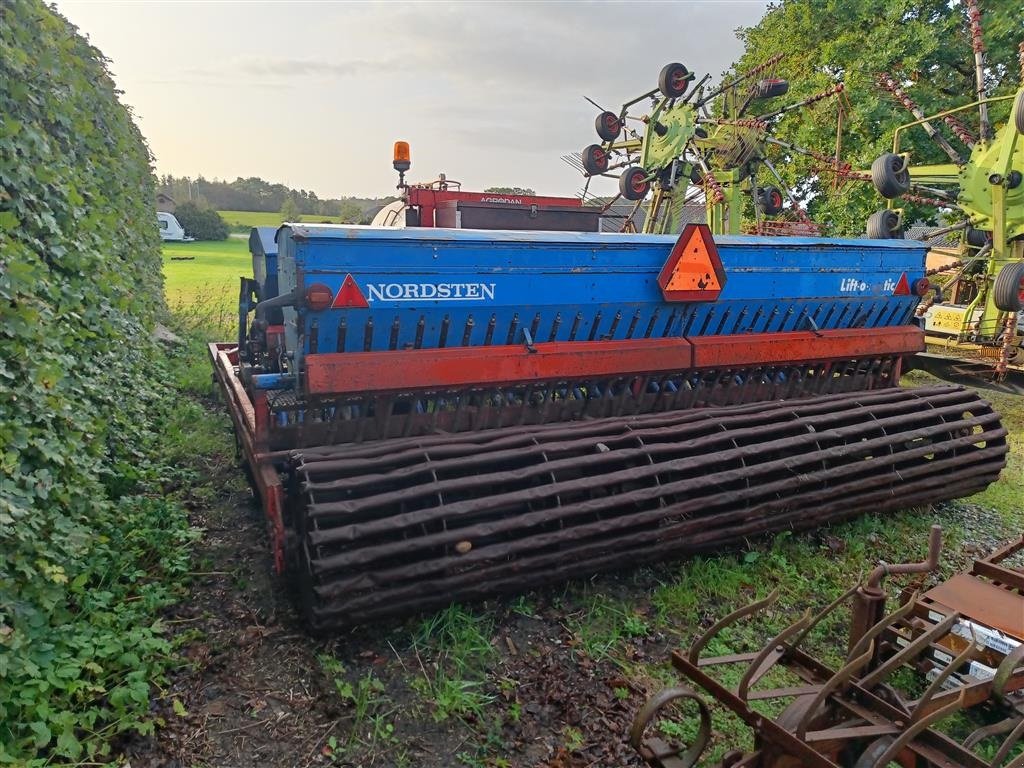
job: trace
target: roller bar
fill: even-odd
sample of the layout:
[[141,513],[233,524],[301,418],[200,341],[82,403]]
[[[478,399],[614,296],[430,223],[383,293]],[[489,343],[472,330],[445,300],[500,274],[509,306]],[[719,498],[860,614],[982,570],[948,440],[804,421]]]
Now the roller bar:
[[915,390],[889,389],[779,402],[617,418],[319,448],[293,455],[289,471],[305,532],[299,551],[310,625],[321,629],[409,613],[664,558],[718,549],[771,531],[807,529],[869,511],[888,511],[969,494],[992,482],[1006,462],[1006,431],[989,405],[975,394],[954,386]]

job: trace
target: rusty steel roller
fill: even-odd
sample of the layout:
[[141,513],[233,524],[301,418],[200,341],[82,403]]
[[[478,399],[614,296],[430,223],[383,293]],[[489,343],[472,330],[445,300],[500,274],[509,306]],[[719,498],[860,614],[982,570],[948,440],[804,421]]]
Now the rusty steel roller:
[[306,616],[312,628],[324,629],[430,609],[457,600],[472,600],[637,564],[719,549],[771,531],[809,529],[864,513],[903,509],[970,494],[993,482],[1006,462],[1006,432],[990,405],[971,390],[942,386],[916,389],[893,388],[783,401],[408,438],[316,448],[292,454],[288,469],[298,533],[293,551],[304,586]]

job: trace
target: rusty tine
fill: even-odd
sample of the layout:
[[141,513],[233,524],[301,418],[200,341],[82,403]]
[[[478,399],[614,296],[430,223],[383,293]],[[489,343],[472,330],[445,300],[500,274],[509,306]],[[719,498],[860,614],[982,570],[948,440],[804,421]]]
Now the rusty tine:
[[1007,688],[1012,676],[1014,676],[1019,672],[1018,668],[1024,661],[1024,642],[1008,653],[999,665],[992,680],[993,694],[996,699],[1005,704],[1011,704],[1007,699]]
[[[963,745],[966,749],[971,749],[985,739],[993,736],[1012,733],[1016,727],[1020,726],[1024,720],[1024,716],[1017,715],[1009,717],[997,722],[977,728],[964,740]],[[999,763],[993,763],[994,766]]]
[[771,669],[785,653],[787,648],[786,644],[789,638],[800,633],[811,622],[811,613],[807,609],[800,619],[788,626],[768,642],[759,654],[752,660],[737,687],[736,693],[739,698],[746,700],[750,686],[756,684],[759,679]]
[[[1021,719],[1001,745],[990,764],[992,768],[998,768],[1010,753],[1010,752],[1024,737],[1024,718]],[[1006,768],[1022,768],[1024,765],[1024,754],[1020,754],[1013,762],[1006,766]]]
[[972,640],[967,646],[952,662],[947,664],[939,673],[916,703],[910,717],[911,722],[916,722],[926,710],[928,705],[949,677],[976,652],[978,646],[973,638],[972,630]]
[[881,756],[876,759],[872,768],[884,768],[920,733],[935,723],[964,708],[965,704],[965,692],[962,691],[959,697],[948,705],[934,712],[930,715],[912,724],[898,737],[892,743]]
[[[660,709],[674,701],[682,699],[694,701],[698,705],[700,714],[700,723],[694,743],[681,755],[679,749],[666,749],[667,745],[660,743],[648,744],[648,747],[656,747],[658,751],[651,753],[667,768],[693,768],[706,747],[711,738],[711,715],[706,703],[692,689],[685,687],[675,687],[661,690],[647,701],[635,717],[629,733],[629,743],[639,752],[646,743],[643,739],[643,734]],[[669,758],[671,763],[664,759]]]
[[861,655],[849,661],[828,680],[823,684],[812,702],[805,710],[794,731],[795,737],[804,740],[809,724],[826,699],[834,692],[845,686],[853,678],[856,673],[870,662],[874,654],[874,640],[868,642],[866,649]]
[[879,621],[865,633],[849,652],[847,659],[851,659],[862,652],[864,648],[886,629],[911,613],[916,602],[919,593],[915,591],[908,601],[890,614]]
[[899,651],[862,678],[859,683],[865,688],[870,689],[876,685],[905,660],[912,657],[928,646],[932,640],[944,636],[951,627],[959,620],[960,614],[954,612],[909,643]]
[[780,595],[779,589],[775,588],[766,598],[749,604],[732,612],[713,624],[707,631],[695,640],[688,650],[688,658],[691,664],[698,665],[700,653],[706,646],[721,630],[743,618],[754,614],[770,606],[776,602]]
[[807,635],[822,619],[833,611],[852,596],[859,587],[855,586],[850,588],[831,603],[820,611],[812,618],[810,622],[803,630],[793,641],[790,646],[792,648],[798,648]]

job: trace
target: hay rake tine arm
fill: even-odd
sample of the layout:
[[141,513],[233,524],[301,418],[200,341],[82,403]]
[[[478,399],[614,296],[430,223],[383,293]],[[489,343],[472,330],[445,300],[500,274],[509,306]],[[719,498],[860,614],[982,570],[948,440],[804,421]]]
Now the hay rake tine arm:
[[1019,690],[1024,686],[1024,666],[1020,666],[1024,660],[1024,642],[1008,653],[999,665],[992,679],[993,694],[997,700],[1008,705],[1013,705],[1007,698],[1008,693]]
[[[835,703],[852,715],[877,724],[884,720],[893,723],[898,720],[907,722],[907,714],[889,702],[862,688],[856,680],[852,680],[849,691],[850,697],[834,697]],[[975,756],[962,750],[960,744],[943,734],[930,730],[920,733],[920,738],[914,749],[918,754],[940,766],[950,766],[948,756],[960,749],[965,768],[991,768],[988,764]],[[792,649],[789,655],[793,670],[801,678],[810,681],[830,678],[832,671],[818,660],[799,649]],[[973,699],[980,687],[989,685],[980,683],[967,688],[968,700],[977,703],[984,700],[986,695]],[[950,697],[956,698],[958,690],[947,692],[941,703],[948,703]]]
[[812,618],[808,610],[800,619],[790,625],[769,641],[758,655],[754,657],[737,686],[736,693],[739,698],[746,702],[750,686],[755,685],[786,653],[789,638],[799,633],[807,626]]
[[963,745],[966,748],[971,749],[985,739],[994,736],[1009,734],[1013,735],[1013,731],[1024,723],[1024,716],[1017,715],[1009,717],[997,722],[984,726],[978,728],[974,731],[964,740]]
[[820,611],[812,618],[810,622],[796,638],[792,641],[791,648],[798,648],[802,642],[810,631],[823,619],[856,593],[858,585],[850,588],[831,603]]
[[[766,741],[778,746],[801,761],[800,765],[804,768],[841,768],[839,766],[796,737],[781,726],[761,713],[754,710],[746,702],[706,673],[697,665],[677,651],[673,651],[671,660],[673,665],[679,672],[711,695],[720,703],[728,708]],[[746,611],[747,615],[759,609],[755,606],[753,611]]]
[[972,639],[972,641],[952,662],[947,664],[916,703],[911,714],[911,722],[916,721],[927,708],[931,701],[943,686],[944,682],[976,652],[977,648],[976,641]]
[[883,680],[905,660],[914,656],[930,645],[933,640],[945,635],[950,628],[956,624],[960,617],[959,613],[954,612],[902,648],[896,653],[862,678],[859,683],[864,687],[869,689],[873,688]]
[[860,656],[850,661],[821,686],[813,701],[805,710],[794,731],[798,739],[805,739],[808,727],[811,721],[828,697],[841,688],[847,686],[857,672],[870,662],[874,654],[874,643],[869,643],[867,650]]
[[687,658],[692,665],[700,665],[699,657],[701,652],[706,646],[721,630],[743,618],[758,612],[770,606],[778,600],[780,593],[776,587],[767,597],[732,612],[713,624],[708,630],[694,641],[689,648]]
[[783,54],[775,54],[766,61],[746,72],[740,74],[732,80],[719,86],[708,94],[701,97],[695,105],[702,106],[728,90],[735,87],[744,81],[759,74],[772,66],[782,60]]
[[[948,705],[949,701],[963,696],[967,709],[983,703],[991,698],[993,693],[992,680],[967,683],[954,689],[935,695],[927,704],[918,707],[921,712],[919,717],[926,718],[936,711]],[[1018,687],[1024,687],[1024,670],[1015,680]]]
[[864,633],[853,646],[847,656],[848,660],[860,655],[869,644],[873,643],[876,637],[898,621],[903,619],[913,611],[918,594],[916,591],[910,600],[889,615],[884,617]]
[[893,742],[875,762],[872,768],[884,768],[906,747],[912,742],[917,735],[935,723],[957,712],[966,707],[964,691],[955,701],[944,707],[935,711],[928,716],[912,724],[897,738]]
[[[997,751],[990,764],[992,768],[997,768],[1009,755],[1011,751],[1024,737],[1024,718],[1021,718]],[[1021,754],[1011,763],[1006,768],[1019,768],[1024,765],[1024,754]]]

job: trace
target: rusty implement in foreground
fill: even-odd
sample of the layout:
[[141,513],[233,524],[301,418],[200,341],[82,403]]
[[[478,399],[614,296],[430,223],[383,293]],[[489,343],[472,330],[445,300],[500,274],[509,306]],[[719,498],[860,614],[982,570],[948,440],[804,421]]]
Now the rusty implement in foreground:
[[[1007,768],[1024,767],[1024,569],[1006,563],[1024,549],[1023,537],[927,592],[905,589],[899,607],[888,613],[882,583],[887,574],[928,572],[937,566],[942,533],[936,525],[932,531],[927,562],[877,567],[865,583],[850,590],[813,617],[809,611],[768,641],[760,651],[702,658],[703,650],[742,620],[754,620],[777,601],[778,591],[723,618],[693,642],[687,653],[673,652],[671,665],[690,683],[738,716],[754,733],[753,751],[732,750],[714,764],[723,768]],[[680,686],[659,691],[638,713],[630,734],[631,743],[653,768],[690,768],[697,765],[712,736],[710,710],[695,689]],[[844,661],[836,670],[801,648],[817,625],[847,603],[851,606],[850,634]],[[672,702],[696,704],[700,720],[694,743],[680,747],[652,734]],[[730,687],[721,681],[738,677],[740,682]],[[946,729],[942,726],[959,717],[956,727]]]

